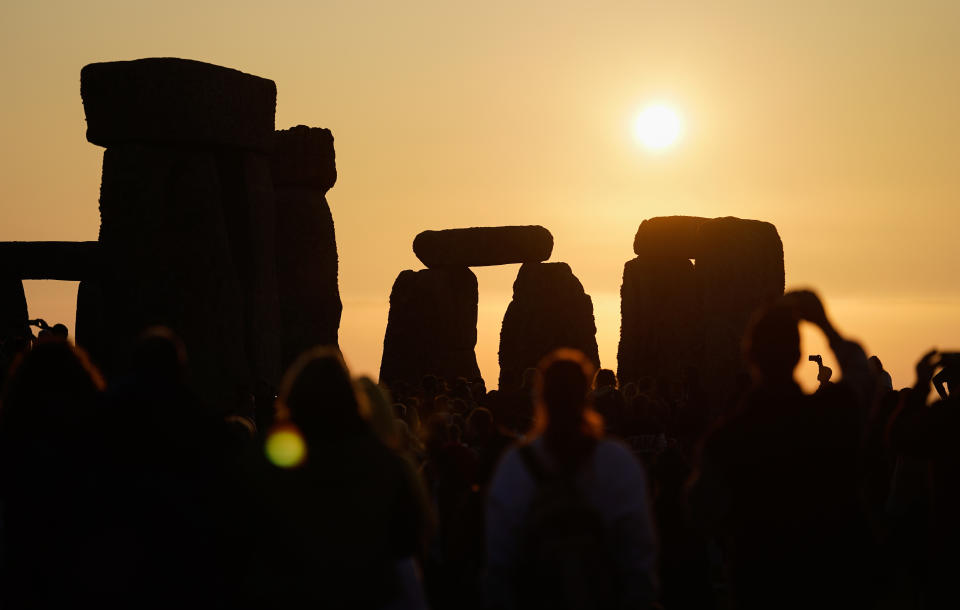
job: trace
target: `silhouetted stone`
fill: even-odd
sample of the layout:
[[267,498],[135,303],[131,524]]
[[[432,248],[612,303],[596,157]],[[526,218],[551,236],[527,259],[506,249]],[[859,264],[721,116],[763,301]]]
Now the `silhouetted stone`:
[[699,364],[698,344],[701,309],[698,298],[694,267],[688,258],[660,256],[654,259],[639,257],[627,262],[624,267],[621,295],[622,324],[618,355],[618,376],[622,384],[645,376],[678,378],[684,366]]
[[704,306],[703,313],[704,334],[703,339],[704,359],[710,366],[704,366],[702,377],[705,383],[721,388],[732,382],[733,377],[744,369],[741,357],[741,342],[748,323],[754,312],[783,294],[785,285],[783,247],[776,228],[771,223],[727,217],[710,220],[701,226],[699,234],[699,255],[696,260],[697,279]]
[[64,242],[45,241],[41,242],[0,242],[0,279],[49,279],[67,281],[77,281],[97,276],[99,272],[99,246],[97,242]]
[[81,87],[88,124],[88,140],[106,146],[100,199],[103,276],[96,291],[91,284],[78,298],[78,325],[97,328],[103,336],[103,365],[114,370],[133,341],[147,326],[167,325],[184,340],[202,400],[226,410],[245,400],[259,384],[277,385],[280,369],[279,305],[276,279],[274,195],[269,160],[262,152],[272,147],[275,85],[270,81],[213,65],[177,59],[151,59],[86,66],[81,75]]
[[197,61],[174,58],[148,58],[136,60],[88,64],[81,70],[81,92],[87,124],[87,140],[105,147],[134,143],[154,143],[188,145],[203,145],[269,151],[274,137],[274,118],[276,103],[276,86],[272,81],[227,68]]
[[513,286],[513,298],[506,311],[501,329],[499,355],[501,391],[515,388],[505,387],[505,379],[520,380],[525,369],[536,366],[542,358],[557,348],[566,347],[579,349],[599,368],[599,360],[592,300],[566,263],[526,263],[521,266]]
[[301,124],[292,128],[275,132],[274,149],[271,156],[274,185],[289,187],[307,187],[325,192],[334,186],[337,176],[333,135],[329,129],[313,128]]
[[[28,319],[28,311],[22,282],[17,279],[5,279],[0,279],[0,344],[8,340],[21,336],[25,336],[29,331],[27,324]],[[0,371],[1,376],[4,371]]]
[[417,385],[425,374],[432,374],[451,379],[461,376],[470,379],[480,378],[475,353],[477,335],[478,289],[477,278],[467,267],[417,270],[405,270],[399,274],[391,290],[389,318],[385,335],[380,381],[391,384],[401,381]]
[[620,382],[629,382],[646,375],[677,380],[683,367],[690,366],[698,369],[701,381],[721,398],[733,385],[736,375],[744,370],[739,348],[747,322],[754,311],[782,294],[784,289],[784,268],[782,244],[774,226],[766,222],[728,218],[665,217],[645,220],[638,230],[634,247],[639,256],[625,265],[622,290],[622,321],[618,363]]
[[480,227],[422,232],[416,236],[413,246],[415,255],[428,267],[455,266],[459,267],[484,266],[545,261],[550,257],[553,246],[553,238],[549,231],[540,225],[527,226]]
[[[234,261],[223,209],[225,203],[217,155],[208,152],[130,145],[105,150],[100,200],[101,222],[100,237],[105,271],[101,289],[102,317],[110,326],[104,364],[110,371],[122,365],[122,358],[144,329],[157,325],[168,326],[182,338],[186,346],[194,379],[205,400],[226,408],[251,384],[244,319],[244,292]],[[87,306],[82,299],[77,308],[94,317],[94,305]]]
[[336,181],[335,154],[330,130],[298,126],[276,133],[276,147],[272,158],[273,178],[277,204],[277,270],[280,299],[283,364],[285,369],[302,352],[316,345],[337,344],[342,305],[338,288],[338,257],[333,218],[324,194]]
[[675,259],[693,259],[697,257],[699,227],[708,220],[700,217],[682,216],[671,216],[669,217],[656,217],[642,221],[635,236],[634,245],[634,252],[641,257],[667,257]]

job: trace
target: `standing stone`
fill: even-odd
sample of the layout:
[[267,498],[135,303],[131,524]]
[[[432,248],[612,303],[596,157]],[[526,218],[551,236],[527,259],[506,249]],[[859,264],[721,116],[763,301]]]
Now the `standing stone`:
[[784,265],[782,244],[774,226],[765,222],[732,218],[709,219],[677,216],[644,220],[639,228],[633,245],[638,257],[625,264],[622,290],[622,322],[618,361],[618,375],[622,384],[648,375],[676,382],[687,365],[697,369],[701,383],[721,399],[734,385],[736,376],[744,370],[741,354],[742,337],[752,313],[784,293]]
[[683,367],[698,364],[698,345],[701,307],[698,298],[694,266],[689,259],[672,256],[657,257],[638,257],[625,263],[621,291],[622,326],[618,354],[618,376],[621,383],[636,381],[645,375],[657,378],[679,378]]
[[0,391],[2,391],[8,369],[12,362],[18,348],[17,343],[33,335],[28,326],[28,311],[23,286],[21,280],[1,278],[0,283]]
[[301,353],[316,345],[336,345],[342,309],[338,286],[338,257],[333,218],[325,194],[336,182],[335,154],[332,133],[327,129],[298,126],[287,130],[277,131],[272,162],[274,187],[277,204],[277,269],[280,306],[283,364],[285,369]]
[[703,350],[704,364],[701,377],[706,387],[731,388],[738,374],[746,372],[741,355],[742,339],[750,319],[757,310],[783,295],[785,286],[783,246],[775,226],[766,222],[727,217],[709,220],[700,227],[696,265],[697,280],[703,303]]
[[424,375],[431,374],[451,380],[460,377],[475,379],[480,377],[475,352],[477,337],[478,285],[476,276],[467,268],[451,267],[416,271],[406,270],[400,273],[393,286],[390,297],[390,308],[379,380],[389,385],[401,381],[411,384],[419,384]]
[[499,360],[501,369],[499,386],[501,390],[512,390],[509,380],[520,380],[525,369],[537,366],[541,359],[555,349],[565,347],[581,350],[595,366],[599,367],[599,360],[592,300],[585,292],[581,283],[572,272],[568,264],[562,263],[526,263],[522,265],[513,286],[513,298],[504,316],[500,337]]
[[416,236],[413,245],[414,253],[428,267],[457,266],[461,267],[484,266],[545,261],[550,258],[553,246],[553,237],[547,229],[538,225],[528,226],[476,227],[422,232]]
[[134,340],[150,325],[167,325],[184,340],[199,395],[208,404],[227,411],[246,399],[259,383],[277,384],[279,373],[279,335],[274,244],[275,234],[273,190],[267,154],[272,143],[276,92],[274,82],[202,62],[165,58],[88,65],[81,72],[81,87],[90,141],[106,147],[100,196],[102,276],[98,289],[80,290],[77,327],[88,327],[103,340],[103,365],[109,373],[122,366],[122,359]]

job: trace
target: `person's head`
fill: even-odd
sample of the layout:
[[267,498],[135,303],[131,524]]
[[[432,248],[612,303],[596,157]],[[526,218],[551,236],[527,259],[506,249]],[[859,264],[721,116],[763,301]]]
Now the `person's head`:
[[67,326],[61,323],[57,323],[51,328],[51,332],[54,336],[60,340],[65,341],[68,339],[68,330]]
[[187,356],[184,344],[176,334],[167,327],[150,327],[143,332],[133,347],[128,364],[131,374],[142,382],[146,380],[163,382],[171,384],[181,384],[186,382],[187,372]]
[[832,368],[824,366],[819,369],[817,378],[818,382],[822,385],[828,384],[831,380],[832,376]]
[[362,434],[370,430],[365,419],[367,409],[365,401],[360,400],[339,350],[332,347],[316,347],[302,354],[293,364],[284,376],[277,399],[278,421],[289,420],[297,426],[308,441],[334,441]]
[[799,362],[801,354],[800,349],[799,320],[792,306],[782,302],[778,302],[756,313],[749,326],[744,337],[743,347],[745,358],[757,383],[781,383],[792,381],[794,370]]
[[423,377],[421,381],[421,389],[425,398],[430,399],[434,397],[438,391],[439,384],[438,379],[436,376],[428,374]]
[[594,365],[578,350],[565,348],[554,351],[543,359],[538,367],[534,391],[537,414],[537,431],[543,434],[546,443],[561,463],[570,464],[579,460],[602,433],[602,418],[590,407],[589,398],[591,381],[594,376]]
[[606,387],[615,388],[617,387],[617,379],[615,373],[609,369],[599,369],[595,376],[593,385],[594,389],[598,389]]
[[481,444],[487,441],[494,433],[494,422],[492,414],[488,409],[482,407],[478,407],[471,412],[466,421],[468,439],[472,442]]

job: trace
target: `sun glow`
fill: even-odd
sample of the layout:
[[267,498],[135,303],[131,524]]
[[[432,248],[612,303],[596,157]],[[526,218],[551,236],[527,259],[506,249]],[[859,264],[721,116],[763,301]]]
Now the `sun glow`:
[[658,151],[671,147],[682,135],[683,123],[678,113],[668,105],[658,103],[646,106],[637,117],[634,124],[634,134],[647,150]]

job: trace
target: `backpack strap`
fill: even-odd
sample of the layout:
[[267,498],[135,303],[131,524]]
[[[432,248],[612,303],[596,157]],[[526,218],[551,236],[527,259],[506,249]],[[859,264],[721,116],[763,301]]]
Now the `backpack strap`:
[[537,455],[532,444],[526,444],[519,448],[518,452],[524,463],[528,471],[536,482],[540,483],[551,478],[551,475]]

